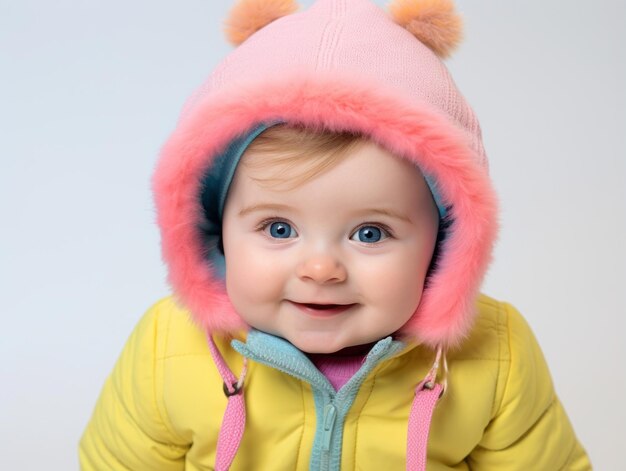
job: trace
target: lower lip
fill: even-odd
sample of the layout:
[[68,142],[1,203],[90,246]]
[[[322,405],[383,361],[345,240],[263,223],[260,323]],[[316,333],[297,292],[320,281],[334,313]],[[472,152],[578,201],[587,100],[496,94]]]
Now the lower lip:
[[343,313],[347,311],[356,305],[356,304],[343,305],[325,309],[318,309],[312,308],[304,304],[297,303],[289,301],[290,303],[306,314],[318,317],[329,317],[337,315]]

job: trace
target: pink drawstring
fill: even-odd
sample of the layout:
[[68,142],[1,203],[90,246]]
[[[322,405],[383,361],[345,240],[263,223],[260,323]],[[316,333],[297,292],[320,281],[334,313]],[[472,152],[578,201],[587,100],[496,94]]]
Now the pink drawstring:
[[247,370],[247,358],[244,357],[244,363],[241,375],[238,380],[230,370],[223,358],[210,334],[207,334],[209,348],[214,361],[223,380],[224,384],[224,392],[227,397],[228,401],[220,429],[217,445],[217,452],[215,468],[216,471],[227,471],[230,467],[234,459],[241,442],[245,427],[246,418],[245,403],[243,393],[243,384]]
[[406,471],[421,471],[425,470],[426,464],[428,439],[433,412],[437,402],[444,392],[447,384],[447,362],[444,354],[443,358],[444,376],[442,384],[436,384],[436,379],[440,361],[442,357],[442,348],[438,347],[435,362],[425,378],[417,386],[409,417],[407,440],[407,448]]
[[425,471],[428,439],[432,415],[435,406],[443,390],[442,384],[435,384],[431,390],[426,387],[426,381],[422,381],[417,387],[410,414],[408,426],[406,467],[407,471]]

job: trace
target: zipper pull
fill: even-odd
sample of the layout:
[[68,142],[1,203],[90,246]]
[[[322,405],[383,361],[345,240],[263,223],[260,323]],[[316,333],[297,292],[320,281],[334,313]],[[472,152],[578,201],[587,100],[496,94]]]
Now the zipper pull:
[[324,409],[323,427],[322,446],[322,451],[330,451],[330,446],[331,438],[333,430],[337,415],[337,411],[336,407],[332,404],[327,404]]

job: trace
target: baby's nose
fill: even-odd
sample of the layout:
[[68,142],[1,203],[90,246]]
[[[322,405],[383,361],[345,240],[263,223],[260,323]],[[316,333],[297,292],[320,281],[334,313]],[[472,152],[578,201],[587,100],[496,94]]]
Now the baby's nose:
[[311,280],[321,284],[332,283],[339,283],[345,281],[347,277],[347,272],[345,267],[337,258],[327,254],[317,254],[308,257],[298,264],[296,271],[297,276],[303,280]]

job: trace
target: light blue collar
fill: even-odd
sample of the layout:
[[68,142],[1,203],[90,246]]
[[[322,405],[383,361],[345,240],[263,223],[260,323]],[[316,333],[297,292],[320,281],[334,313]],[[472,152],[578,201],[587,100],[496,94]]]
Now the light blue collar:
[[[234,339],[231,343],[232,347],[243,356],[276,369],[311,384],[315,388],[325,392],[334,397],[336,392],[330,382],[313,364],[306,354],[284,339],[258,330],[252,329],[248,334],[246,343]],[[395,355],[405,348],[406,344],[400,341],[394,340],[390,337],[386,337],[375,344],[365,358],[362,366],[353,377],[344,386],[340,391],[347,389],[353,389],[351,383],[361,383],[373,368],[382,361]]]

